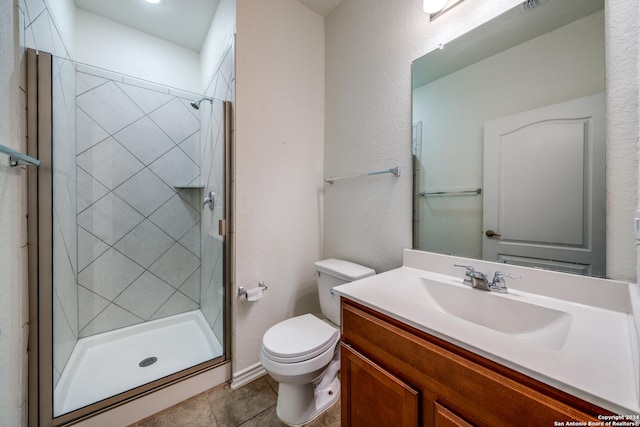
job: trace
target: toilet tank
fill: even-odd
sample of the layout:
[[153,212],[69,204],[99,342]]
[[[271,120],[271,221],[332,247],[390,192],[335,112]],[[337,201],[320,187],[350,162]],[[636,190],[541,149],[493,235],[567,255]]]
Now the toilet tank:
[[336,325],[340,325],[340,314],[339,297],[332,295],[331,289],[336,286],[371,276],[376,274],[373,269],[347,261],[335,259],[326,259],[315,263],[316,270],[318,274],[318,281],[317,281],[321,310],[324,316]]

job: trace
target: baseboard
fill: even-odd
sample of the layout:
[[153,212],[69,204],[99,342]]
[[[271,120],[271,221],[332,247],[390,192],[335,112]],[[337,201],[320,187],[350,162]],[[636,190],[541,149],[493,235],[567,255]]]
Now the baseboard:
[[262,364],[259,362],[251,366],[233,374],[232,379],[230,386],[232,390],[239,388],[260,377],[265,375],[267,373]]

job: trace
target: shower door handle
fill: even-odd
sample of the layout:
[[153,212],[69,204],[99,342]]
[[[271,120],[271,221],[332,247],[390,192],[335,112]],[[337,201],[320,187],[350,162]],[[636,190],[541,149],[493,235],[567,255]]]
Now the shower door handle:
[[213,192],[209,192],[206,198],[204,199],[203,204],[203,208],[208,205],[209,209],[213,211],[215,207],[215,193]]
[[220,219],[218,223],[219,229],[218,227],[218,232],[220,236],[225,237],[226,235],[226,220],[224,219]]

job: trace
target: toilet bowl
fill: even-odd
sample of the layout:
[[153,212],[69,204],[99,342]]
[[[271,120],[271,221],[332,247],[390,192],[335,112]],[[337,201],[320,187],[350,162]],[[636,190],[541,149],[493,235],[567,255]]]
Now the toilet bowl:
[[373,275],[375,271],[369,268],[342,260],[329,259],[315,262],[318,277],[318,288],[321,308],[324,319],[312,314],[306,314],[285,320],[273,326],[264,334],[260,356],[261,363],[270,376],[279,383],[276,412],[279,419],[286,424],[293,426],[303,425],[313,420],[330,407],[339,399],[340,392],[339,371],[340,367],[339,346],[339,298],[332,295],[331,290],[334,286]]

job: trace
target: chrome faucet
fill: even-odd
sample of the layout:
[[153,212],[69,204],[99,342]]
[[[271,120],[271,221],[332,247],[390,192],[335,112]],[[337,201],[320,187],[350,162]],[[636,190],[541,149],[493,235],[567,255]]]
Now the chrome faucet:
[[465,276],[463,283],[477,289],[502,293],[508,293],[508,291],[504,277],[509,277],[515,279],[520,279],[521,276],[516,275],[499,271],[495,272],[492,282],[488,281],[486,274],[478,271],[472,266],[460,265],[455,264],[456,267],[461,267],[466,269]]
[[516,280],[521,278],[521,276],[509,273],[502,272],[497,270],[494,275],[493,282],[492,280],[491,290],[502,293],[508,293],[506,283],[504,278],[505,276]]

